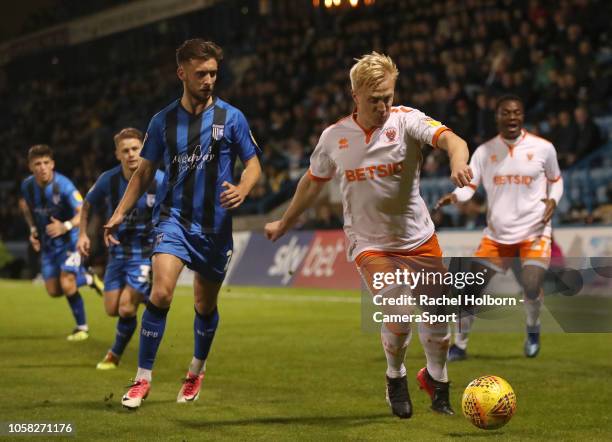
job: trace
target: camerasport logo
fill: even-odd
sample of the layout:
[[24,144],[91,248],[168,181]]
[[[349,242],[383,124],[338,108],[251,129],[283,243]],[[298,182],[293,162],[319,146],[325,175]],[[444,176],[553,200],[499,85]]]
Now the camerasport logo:
[[347,246],[344,233],[340,230],[333,231],[317,231],[307,255],[305,257],[292,285],[296,287],[307,287],[349,289],[360,289],[360,284],[359,276],[354,264],[348,261],[346,250]]

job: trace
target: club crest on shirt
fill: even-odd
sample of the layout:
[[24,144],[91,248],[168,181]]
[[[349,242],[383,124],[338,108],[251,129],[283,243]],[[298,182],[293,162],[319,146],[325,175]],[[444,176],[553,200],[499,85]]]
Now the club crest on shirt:
[[528,161],[531,161],[533,158],[533,153],[527,153],[527,157]]
[[388,128],[387,128],[385,132],[385,136],[386,136],[388,141],[391,142],[395,141],[397,134],[396,128],[392,127]]
[[338,148],[341,149],[345,149],[349,147],[348,139],[343,137],[338,141]]
[[147,194],[146,197],[146,203],[147,207],[153,207],[155,202],[155,194]]
[[490,160],[492,163],[496,163],[497,161],[497,155],[494,154],[490,156]]
[[224,133],[224,125],[213,124],[212,127],[212,138],[217,141],[218,141],[223,137]]
[[57,205],[58,204],[59,204],[61,200],[61,196],[58,194],[53,194],[52,199],[53,204]]

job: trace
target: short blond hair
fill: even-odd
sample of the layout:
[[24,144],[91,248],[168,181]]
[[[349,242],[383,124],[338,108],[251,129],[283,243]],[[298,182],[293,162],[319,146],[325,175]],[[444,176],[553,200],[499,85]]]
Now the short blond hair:
[[350,71],[350,77],[352,90],[356,91],[365,86],[377,86],[380,82],[384,80],[386,74],[390,74],[395,81],[397,79],[399,72],[396,65],[389,56],[372,51],[372,53],[364,55],[360,59],[355,59],[356,63],[352,67]]
[[123,129],[114,135],[114,143],[117,148],[121,140],[133,138],[138,139],[142,144],[143,140],[143,135],[141,131],[132,127],[128,127]]

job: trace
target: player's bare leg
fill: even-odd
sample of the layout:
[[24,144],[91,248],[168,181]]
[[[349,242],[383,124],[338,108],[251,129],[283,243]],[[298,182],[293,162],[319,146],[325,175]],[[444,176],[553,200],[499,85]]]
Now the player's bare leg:
[[61,297],[63,294],[63,292],[58,278],[50,278],[44,281],[46,286],[45,287],[48,294],[52,297]]
[[[467,348],[469,336],[475,317],[471,308],[463,308],[460,312],[460,317],[455,325],[454,342],[449,348],[448,361],[451,362],[467,359]],[[479,273],[483,274],[484,282],[481,286],[476,284],[466,287],[463,291],[464,293],[477,296],[481,296],[491,280],[497,273],[494,269],[480,262],[473,261],[470,266],[470,272],[474,274]]]
[[61,288],[67,299],[71,309],[77,325],[72,332],[66,339],[73,342],[76,341],[82,341],[88,339],[89,335],[85,312],[84,302],[78,290],[76,275],[73,273],[61,271],[59,281]]
[[539,353],[540,347],[540,313],[542,302],[542,285],[545,275],[547,269],[542,266],[528,264],[523,266],[520,277],[520,282],[524,292],[524,302],[526,314],[526,325],[527,337],[524,346],[524,353],[526,357],[533,358]]
[[217,304],[218,294],[222,283],[208,280],[196,273],[194,279],[194,307],[195,311],[194,326],[194,354],[182,386],[177,397],[177,402],[182,403],[194,401],[198,399],[202,381],[204,377],[206,362],[212,344],[219,319]]
[[126,285],[123,289],[110,291],[105,292],[105,308],[108,315],[112,317],[119,317],[117,323],[115,340],[112,347],[107,353],[102,361],[97,364],[96,369],[103,370],[115,369],[118,365],[121,357],[125,348],[129,342],[137,326],[137,320],[136,316],[138,307],[145,297],[131,286]]
[[122,406],[131,409],[137,409],[148,395],[152,376],[152,370],[157,351],[161,342],[165,328],[167,314],[171,303],[178,278],[184,266],[183,262],[175,256],[163,253],[153,255],[152,259],[153,275],[153,281],[151,294],[142,317],[140,332],[139,365],[134,384],[131,385],[128,391],[122,398]]

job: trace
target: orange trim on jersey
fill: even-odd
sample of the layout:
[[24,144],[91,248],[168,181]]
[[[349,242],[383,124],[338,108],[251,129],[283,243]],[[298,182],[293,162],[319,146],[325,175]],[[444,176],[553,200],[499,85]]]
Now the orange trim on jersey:
[[510,156],[512,157],[514,148],[524,140],[528,132],[523,129],[522,130],[521,135],[516,143],[512,144],[507,143],[504,138],[500,134],[498,135],[502,142],[508,147]]
[[415,248],[410,250],[386,251],[377,251],[367,250],[360,253],[355,259],[357,266],[361,266],[366,259],[372,257],[372,258],[389,257],[442,257],[442,251],[439,245],[435,232],[426,242]]
[[319,177],[313,174],[309,168],[307,172],[309,179],[313,180],[311,181],[320,182],[326,182],[331,180],[333,178],[331,177]]
[[554,179],[551,179],[547,178],[548,182],[554,183],[559,181],[562,177],[561,175]]
[[432,139],[432,146],[435,148],[439,147],[437,145],[437,143],[439,138],[442,133],[446,131],[452,131],[450,128],[443,126],[436,131]]
[[466,185],[476,191],[478,186],[475,185],[470,183],[471,184]]
[[376,126],[375,126],[369,129],[369,130],[365,128],[358,122],[356,117],[357,115],[358,114],[354,113],[352,115],[353,122],[354,121],[359,128],[364,132],[365,136],[365,140],[366,144],[370,142],[372,136],[376,129],[380,128]]

